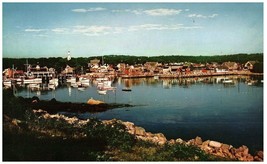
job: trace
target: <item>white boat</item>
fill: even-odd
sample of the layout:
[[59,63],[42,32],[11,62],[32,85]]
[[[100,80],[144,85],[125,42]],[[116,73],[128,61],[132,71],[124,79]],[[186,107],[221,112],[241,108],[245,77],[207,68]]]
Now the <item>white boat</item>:
[[27,86],[32,90],[39,90],[40,88],[40,84],[35,83],[31,83]]
[[49,80],[49,83],[52,84],[58,84],[58,79],[56,78],[51,78],[53,79]]
[[25,78],[23,81],[24,84],[38,84],[42,83],[42,78]]
[[99,81],[107,81],[109,79],[106,77],[102,77],[104,78],[97,78],[94,80]]
[[86,88],[82,86],[78,86],[78,90],[80,91],[84,91]]
[[111,87],[112,82],[110,81],[105,81],[103,82],[104,88],[107,88]]
[[9,80],[4,80],[3,83],[5,86],[11,86],[11,82],[12,84],[11,80],[7,79]]
[[83,77],[78,80],[80,81],[82,85],[90,86],[90,79],[88,79]]
[[224,79],[222,82],[222,83],[227,84],[232,84],[233,82],[233,80],[229,79]]
[[76,83],[71,83],[71,86],[75,88],[78,88],[78,84]]
[[55,90],[56,86],[53,84],[49,83],[48,86],[49,89]]
[[13,78],[14,82],[15,80],[17,84],[18,82],[19,84],[23,82],[23,79],[22,81],[23,78]]
[[99,82],[97,83],[97,87],[100,88],[111,90],[115,88],[111,86],[112,82],[110,81],[102,81],[104,82]]
[[69,77],[71,78],[67,78],[67,82],[70,83],[76,83],[76,77]]
[[247,85],[252,86],[250,85],[254,85],[258,82],[255,80],[248,80],[247,83]]
[[97,92],[101,95],[106,95],[107,91],[108,90],[97,90]]

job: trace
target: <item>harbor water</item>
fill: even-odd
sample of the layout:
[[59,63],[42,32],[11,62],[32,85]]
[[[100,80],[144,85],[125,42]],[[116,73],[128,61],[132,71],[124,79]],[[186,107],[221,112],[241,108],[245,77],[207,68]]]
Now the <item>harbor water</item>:
[[[263,86],[262,77],[254,78],[247,76],[239,76],[225,77],[216,77],[172,79],[143,78],[133,79],[117,79],[113,81],[112,86],[115,89],[107,91],[104,95],[98,93],[96,84],[91,81],[90,86],[81,91],[69,84],[61,84],[54,90],[32,90],[25,86],[17,89],[17,96],[28,97],[36,96],[43,100],[50,100],[54,97],[57,101],[70,102],[77,102],[86,103],[88,99],[92,98],[103,101],[107,103],[124,103],[134,105],[134,107],[120,108],[98,113],[81,113],[77,116],[83,119],[94,117],[103,120],[116,118],[125,121],[133,122],[135,125],[140,126],[153,133],[163,133],[169,139],[175,139],[180,138],[187,140],[200,136],[204,140],[213,140],[229,144],[238,147],[244,145],[248,146],[250,151],[263,150]],[[231,79],[232,83],[222,83],[226,78]],[[132,91],[123,91],[124,88],[130,88]],[[253,83],[249,82],[253,79]]]

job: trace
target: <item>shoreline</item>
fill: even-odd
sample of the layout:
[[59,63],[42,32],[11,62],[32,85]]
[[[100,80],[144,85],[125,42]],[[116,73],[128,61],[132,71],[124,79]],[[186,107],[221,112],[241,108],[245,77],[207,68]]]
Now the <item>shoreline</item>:
[[[194,138],[186,141],[180,138],[167,140],[163,133],[155,133],[147,132],[144,128],[137,126],[131,122],[114,119],[109,120],[100,120],[103,124],[111,126],[119,123],[125,126],[128,133],[133,135],[137,140],[141,140],[147,142],[149,142],[161,146],[168,145],[181,144],[191,146],[195,146],[199,148],[205,152],[209,154],[228,159],[232,160],[249,161],[263,161],[263,151],[261,150],[257,151],[254,156],[250,154],[248,146],[243,145],[237,148],[236,148],[229,144],[218,142],[219,141],[209,140],[203,141],[201,137],[197,136]],[[38,110],[33,110],[34,114],[45,119],[64,119],[67,123],[75,126],[78,124],[84,125],[91,121],[90,119],[82,120],[76,117],[70,117],[60,114],[50,114],[44,110],[40,109]]]
[[232,71],[230,72],[212,73],[207,73],[189,74],[163,74],[145,75],[123,75],[117,76],[124,79],[131,78],[149,78],[153,77],[164,78],[192,78],[205,77],[222,76],[226,76],[235,75],[240,76],[238,75],[253,76],[264,76],[264,73],[255,73],[248,71]]
[[[208,140],[204,141],[198,136],[196,138],[188,140],[184,140],[180,138],[167,140],[163,133],[158,133],[154,134],[146,131],[144,128],[136,126],[133,122],[127,122],[115,119],[111,120],[107,120],[101,121],[105,124],[110,124],[111,126],[116,123],[120,123],[126,126],[129,133],[135,136],[139,140],[151,142],[157,145],[166,145],[179,144],[192,145],[198,147],[208,153],[216,155],[223,157],[226,155],[229,157],[243,161],[252,161],[254,160],[259,161],[263,161],[263,151],[259,151],[260,154],[250,155],[248,146],[242,146],[238,148],[234,148],[234,147],[228,144],[221,143],[217,141]],[[85,120],[81,120],[75,117],[69,117],[64,115],[58,114],[50,114],[58,111],[52,106],[58,103],[62,103],[55,100],[48,101],[44,104],[39,106],[36,104],[41,103],[33,98],[28,98],[16,97],[20,102],[29,107],[27,103],[31,103],[31,109],[47,109],[44,107],[48,104],[51,108],[48,110],[49,114],[45,114],[48,119],[52,117],[56,119],[63,118],[67,118],[64,120],[75,122],[87,121]],[[95,110],[96,109],[108,110],[112,108],[112,104],[102,104],[98,105],[94,105]],[[73,105],[82,106],[86,103],[81,103],[75,104]],[[63,103],[68,107],[73,103]],[[62,109],[69,110],[63,106]],[[17,123],[16,119],[11,121]],[[3,96],[9,99],[11,97]],[[118,109],[118,106],[113,107]],[[10,108],[6,108],[7,111]],[[107,109],[107,107],[111,107],[109,108]],[[97,112],[97,110],[94,111]]]

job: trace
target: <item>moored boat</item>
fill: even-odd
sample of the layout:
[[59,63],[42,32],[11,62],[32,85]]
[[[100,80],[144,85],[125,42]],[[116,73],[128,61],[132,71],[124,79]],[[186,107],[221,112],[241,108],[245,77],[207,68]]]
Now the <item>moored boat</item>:
[[23,81],[24,84],[38,84],[42,83],[42,78],[25,78]]
[[101,90],[97,90],[98,94],[102,95],[106,95],[107,91],[108,90],[99,89]]
[[233,82],[233,80],[229,79],[224,79],[222,82],[222,83],[227,84],[232,84]]
[[128,91],[128,92],[133,90],[129,88],[123,88],[122,91]]

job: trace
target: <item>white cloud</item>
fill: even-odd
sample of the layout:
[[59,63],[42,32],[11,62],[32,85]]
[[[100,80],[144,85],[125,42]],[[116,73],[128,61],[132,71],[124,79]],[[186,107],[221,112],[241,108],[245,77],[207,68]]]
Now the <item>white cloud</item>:
[[71,11],[76,12],[84,13],[88,11],[85,9],[74,9]]
[[112,32],[112,27],[108,26],[74,26],[74,29],[71,31],[75,34],[81,34],[89,36],[93,36],[104,35],[108,34]]
[[30,28],[23,30],[26,32],[38,32],[47,31],[44,29],[39,29]]
[[188,29],[192,29],[203,28],[200,26],[185,26],[182,24],[174,24],[170,25],[156,24],[142,24],[144,25],[130,26],[128,29],[128,31],[133,31],[148,30],[146,31],[155,30],[173,30]]
[[219,15],[217,14],[213,14],[207,17],[212,18],[213,18]]
[[72,10],[73,12],[84,13],[89,12],[102,11],[106,10],[106,8],[98,7],[94,8],[92,8],[86,9],[82,8],[78,9],[74,9]]
[[209,18],[213,18],[219,15],[217,14],[208,15],[206,16],[207,15],[197,14],[189,14],[188,17],[193,18],[205,18],[203,19]]
[[159,8],[160,9],[155,9],[147,10],[139,9],[133,10],[129,9],[121,10],[112,10],[112,12],[125,12],[132,13],[138,15],[144,14],[152,16],[166,16],[175,15],[179,14],[182,10],[173,9]]
[[141,9],[132,10],[128,9],[123,9],[125,10],[112,10],[112,12],[117,13],[115,12],[120,13],[127,12],[128,13],[132,13],[138,15],[142,14],[143,12],[143,10]]
[[161,8],[160,9],[144,10],[144,13],[151,16],[166,16],[175,15],[179,14],[182,10],[171,9],[167,9]]
[[88,12],[97,11],[102,11],[106,10],[106,8],[98,7],[94,8],[90,8],[86,11]]
[[70,29],[66,28],[55,28],[51,30],[52,32],[59,33],[64,33],[68,31]]
[[[142,24],[140,25],[134,25],[125,27],[119,26],[107,26],[103,25],[101,26],[97,25],[93,25],[89,26],[81,25],[74,26],[67,28],[61,28],[45,29],[41,29],[31,28],[25,29],[25,32],[31,32],[35,34],[35,36],[44,37],[48,37],[49,35],[56,34],[69,35],[73,34],[77,35],[94,36],[98,36],[112,34],[119,34],[127,32],[141,31],[164,30],[177,30],[186,29],[184,30],[190,29],[194,29],[203,28],[200,26],[186,26],[183,24]],[[40,32],[43,31],[45,32]]]

